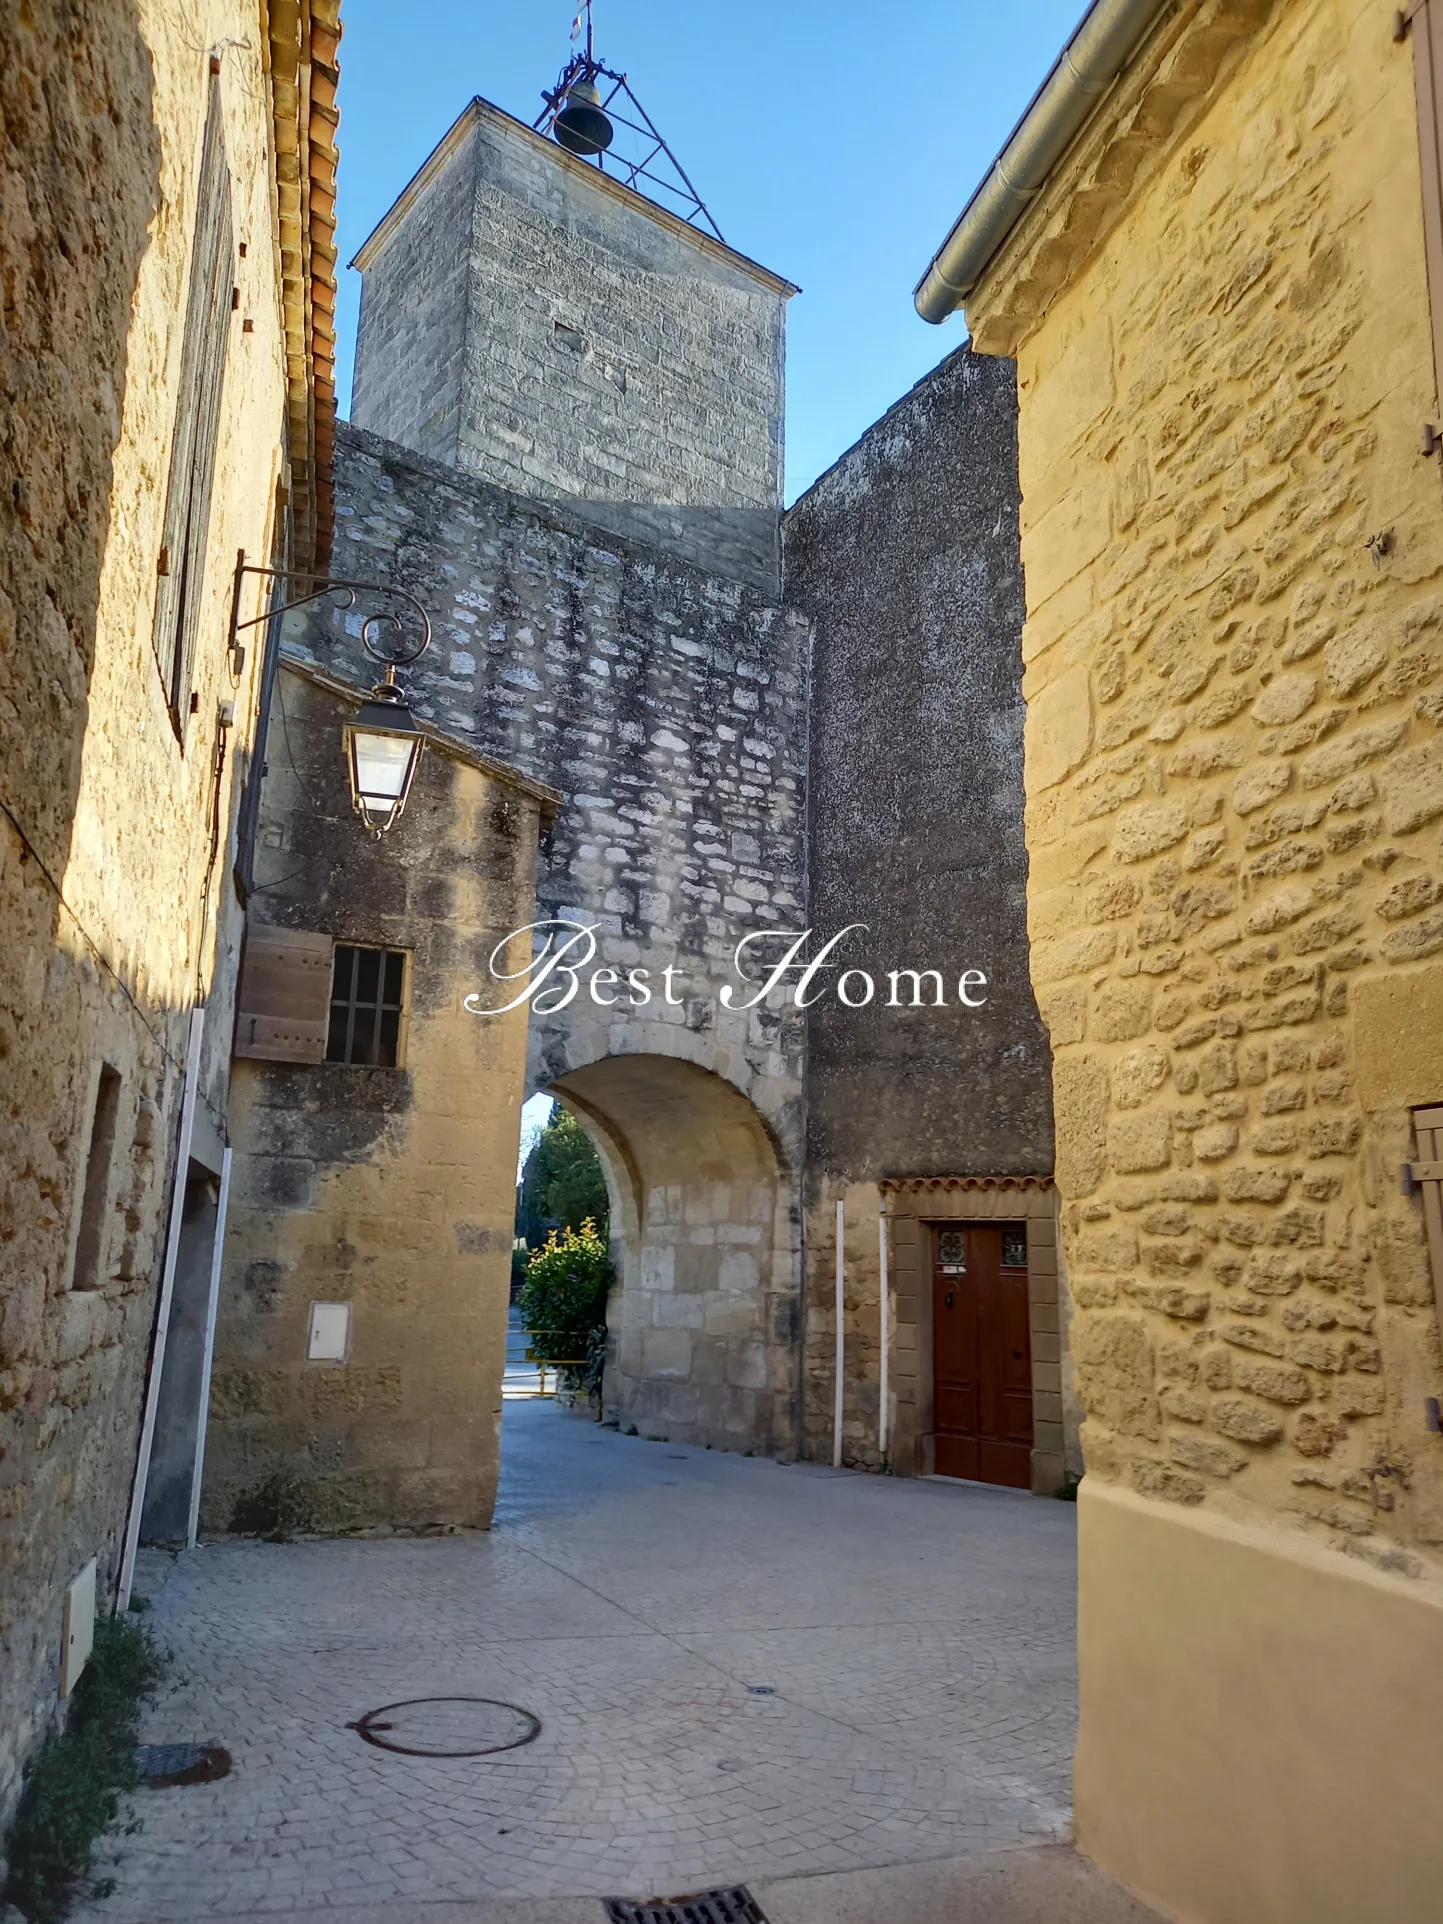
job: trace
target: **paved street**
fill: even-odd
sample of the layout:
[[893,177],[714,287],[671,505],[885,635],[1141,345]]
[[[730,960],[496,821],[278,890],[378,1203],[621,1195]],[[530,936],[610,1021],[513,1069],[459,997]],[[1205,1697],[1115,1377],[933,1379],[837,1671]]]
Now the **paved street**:
[[[335,1924],[600,1921],[602,1895],[669,1895],[746,1881],[775,1924],[991,1919],[1141,1920],[1146,1915],[1065,1850],[1073,1725],[1073,1509],[1016,1493],[793,1467],[622,1437],[533,1400],[506,1406],[503,1497],[492,1533],[443,1539],[216,1545],[150,1564],[151,1624],[175,1658],[170,1682],[147,1719],[146,1741],[224,1744],[236,1762],[225,1781],[139,1794],[143,1829],[113,1847],[115,1892],[80,1913],[97,1924],[195,1924],[199,1919],[324,1918]],[[533,1742],[484,1757],[421,1758],[369,1746],[347,1725],[386,1704],[435,1697],[484,1697],[523,1707],[542,1724]],[[394,1741],[466,1749],[530,1729],[510,1714],[456,1705],[396,1714]]]

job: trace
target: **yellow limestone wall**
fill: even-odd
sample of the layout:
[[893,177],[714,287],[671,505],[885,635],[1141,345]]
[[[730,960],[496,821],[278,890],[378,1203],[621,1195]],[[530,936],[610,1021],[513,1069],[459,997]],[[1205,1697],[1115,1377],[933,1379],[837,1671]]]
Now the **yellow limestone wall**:
[[[235,1153],[220,1294],[201,1521],[206,1533],[426,1531],[489,1526],[496,1489],[520,1110],[525,1090],[527,1006],[490,1019],[466,1012],[466,997],[489,990],[488,961],[499,942],[533,918],[540,812],[536,794],[432,745],[425,749],[403,819],[379,842],[365,835],[351,810],[340,740],[349,703],[283,671],[264,793],[257,870],[257,919],[408,954],[408,996],[401,1060],[396,1068],[236,1060],[230,1114]],[[344,1364],[306,1360],[312,1302],[348,1302],[351,1344]]]
[[[1173,113],[1198,70],[1219,78],[1135,184],[1117,223],[1044,314],[1019,331],[1032,974],[1055,1053],[1057,1160],[1088,1473],[1082,1510],[1082,1724],[1076,1769],[1080,1846],[1179,1915],[1218,1924],[1415,1919],[1442,1913],[1443,1438],[1427,1432],[1424,1397],[1443,1393],[1443,1370],[1419,1205],[1401,1193],[1411,1105],[1443,1097],[1443,479],[1418,452],[1421,424],[1436,419],[1411,47],[1391,40],[1392,9],[1373,0],[1297,0],[1234,18],[1227,57],[1204,44],[1216,4],[1180,22]],[[1000,279],[969,315],[983,340]]]
[[[0,8],[0,106],[8,133],[0,163],[0,267],[6,311],[0,350],[0,1105],[0,1831],[19,1789],[21,1764],[58,1713],[64,1586],[97,1557],[103,1610],[111,1603],[131,1488],[160,1275],[190,1009],[208,1004],[199,1128],[213,1144],[223,1131],[238,912],[231,886],[230,830],[255,731],[258,649],[234,678],[225,645],[236,549],[268,554],[277,480],[284,474],[286,376],[261,10],[246,0],[143,0],[139,6]],[[237,260],[194,687],[199,701],[182,747],[172,726],[152,635],[211,48],[218,52]],[[103,1063],[122,1079],[95,1289],[71,1288],[95,1099]],[[223,767],[217,770],[218,704],[236,703]],[[243,612],[264,606],[253,582]]]

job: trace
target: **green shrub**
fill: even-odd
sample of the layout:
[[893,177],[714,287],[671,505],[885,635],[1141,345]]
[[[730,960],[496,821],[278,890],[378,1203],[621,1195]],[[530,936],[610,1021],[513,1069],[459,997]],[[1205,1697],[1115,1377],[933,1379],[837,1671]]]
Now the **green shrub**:
[[532,1353],[542,1362],[586,1365],[566,1372],[572,1386],[590,1386],[598,1330],[604,1331],[606,1300],[612,1278],[607,1246],[593,1219],[587,1216],[580,1228],[552,1232],[544,1247],[531,1256],[518,1300],[521,1321],[529,1336]]
[[120,1794],[135,1787],[138,1717],[141,1701],[158,1683],[165,1666],[139,1623],[114,1617],[97,1619],[94,1651],[73,1692],[65,1729],[50,1733],[26,1766],[23,1792],[6,1845],[10,1873],[2,1896],[34,1924],[59,1924],[92,1862],[94,1842],[115,1822]]

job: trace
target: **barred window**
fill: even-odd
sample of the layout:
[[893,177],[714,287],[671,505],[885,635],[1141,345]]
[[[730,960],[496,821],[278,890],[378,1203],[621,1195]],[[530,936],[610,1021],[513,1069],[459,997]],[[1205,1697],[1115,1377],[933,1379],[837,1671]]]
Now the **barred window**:
[[204,578],[226,356],[234,291],[234,256],[231,210],[231,181],[225,153],[220,82],[212,78],[203,138],[181,352],[178,394],[162,540],[154,633],[155,651],[175,724],[182,735],[189,708],[196,635]]
[[399,1062],[406,975],[406,952],[337,943],[334,953],[326,1061],[396,1068]]

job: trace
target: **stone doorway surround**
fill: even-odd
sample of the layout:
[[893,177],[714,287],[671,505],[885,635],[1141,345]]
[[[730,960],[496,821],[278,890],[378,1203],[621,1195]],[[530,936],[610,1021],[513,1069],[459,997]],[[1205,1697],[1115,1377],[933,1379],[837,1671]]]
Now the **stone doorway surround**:
[[1064,1293],[1061,1283],[1055,1186],[1049,1176],[956,1176],[883,1180],[879,1185],[889,1226],[890,1290],[893,1308],[892,1370],[895,1400],[891,1426],[890,1468],[898,1475],[934,1474],[932,1307],[930,1240],[933,1225],[964,1221],[1025,1223],[1028,1240],[1028,1285],[1034,1432],[1031,1485],[1035,1494],[1052,1494],[1062,1487],[1068,1470],[1067,1431],[1075,1427],[1065,1420],[1063,1363],[1065,1350]]

